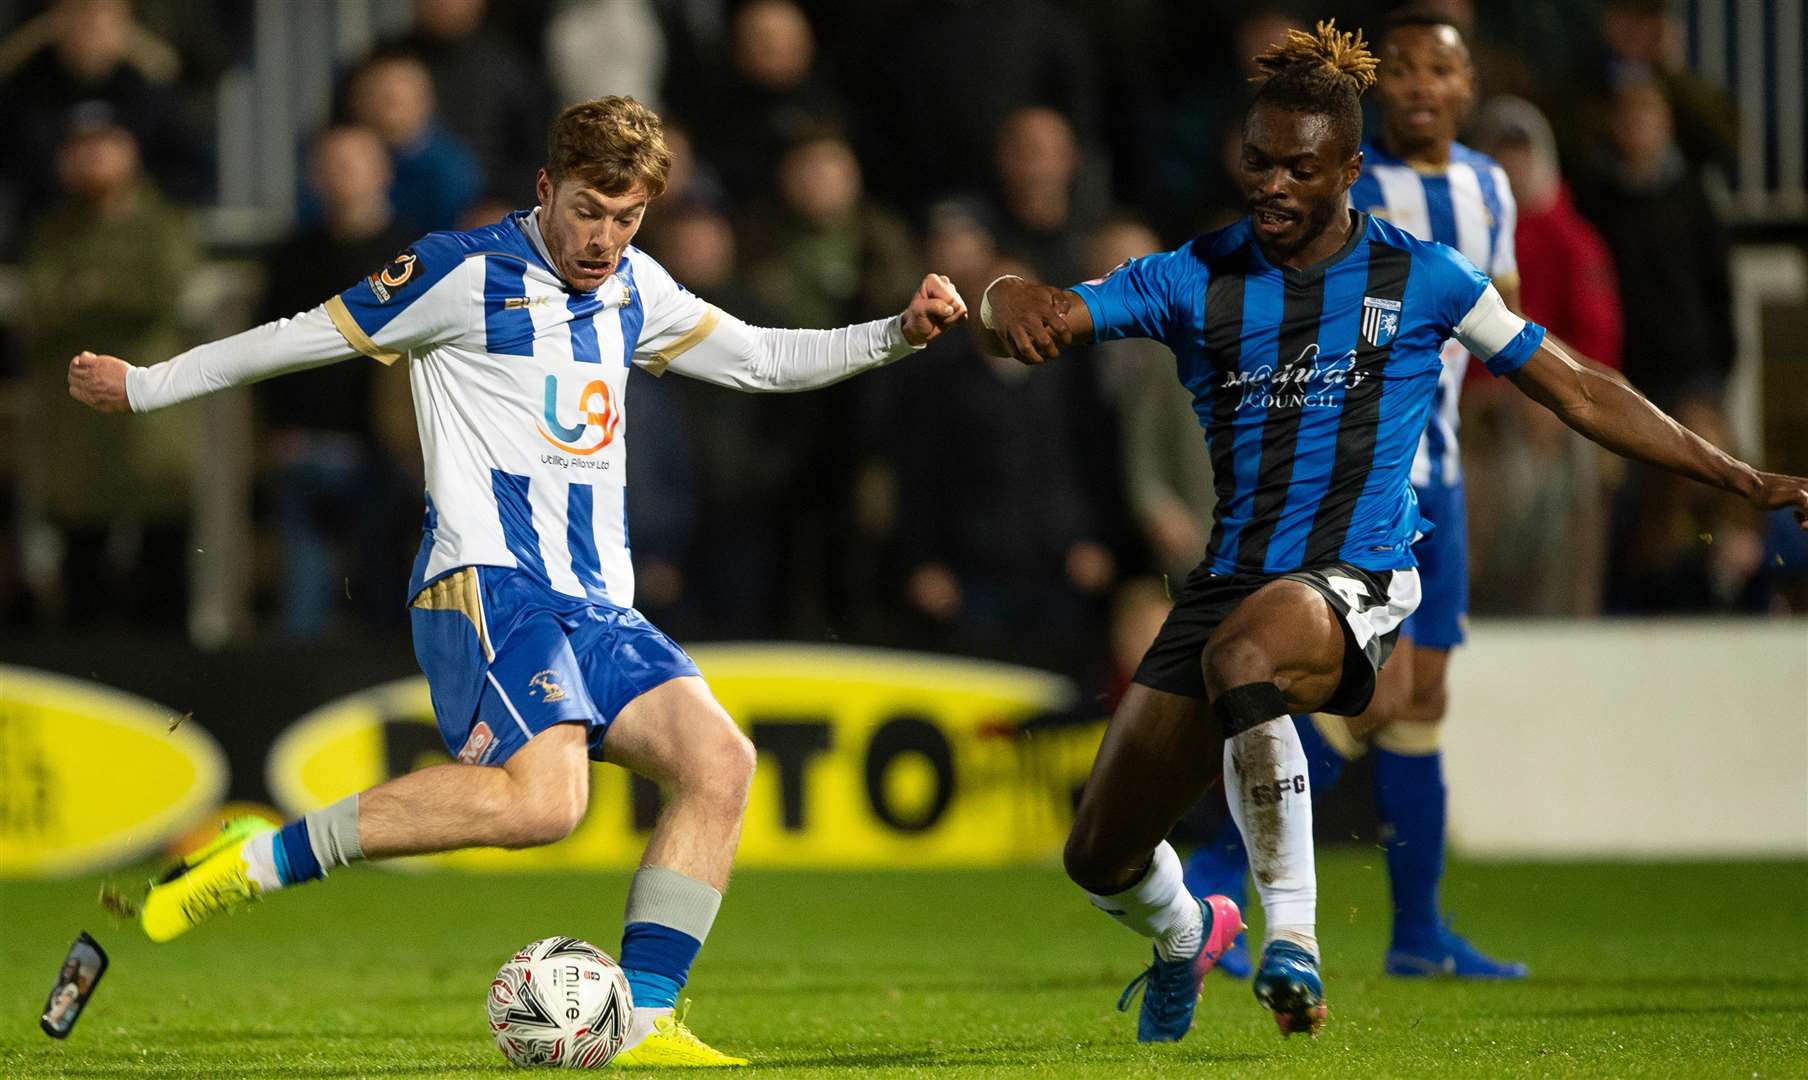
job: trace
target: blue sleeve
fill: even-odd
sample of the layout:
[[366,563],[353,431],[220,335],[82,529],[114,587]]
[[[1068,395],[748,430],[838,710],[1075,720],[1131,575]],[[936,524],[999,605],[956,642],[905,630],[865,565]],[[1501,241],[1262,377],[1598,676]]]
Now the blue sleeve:
[[[1439,328],[1447,338],[1456,336],[1456,327],[1467,317],[1491,286],[1491,280],[1457,250],[1442,244],[1428,244],[1424,248],[1432,274],[1435,307],[1438,312]],[[1523,319],[1523,326],[1511,339],[1490,354],[1475,353],[1492,375],[1505,376],[1519,369],[1533,356],[1543,341],[1546,331],[1541,325]]]
[[338,299],[346,312],[364,334],[374,339],[392,321],[428,294],[437,283],[462,265],[467,251],[454,234],[433,232],[400,253],[387,264],[340,293]]
[[1186,288],[1186,283],[1204,272],[1190,247],[1128,260],[1103,277],[1072,287],[1086,304],[1091,317],[1095,341],[1103,342],[1128,337],[1145,337],[1167,342],[1177,327],[1186,325],[1186,296],[1198,296],[1198,290]]

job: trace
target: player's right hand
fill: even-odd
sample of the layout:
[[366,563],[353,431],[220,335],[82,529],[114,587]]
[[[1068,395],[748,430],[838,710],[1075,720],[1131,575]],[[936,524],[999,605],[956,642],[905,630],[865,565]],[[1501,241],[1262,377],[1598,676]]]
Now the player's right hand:
[[1808,531],[1808,478],[1759,472],[1759,486],[1749,495],[1749,502],[1757,509],[1767,511],[1786,508],[1794,510],[1798,522]]
[[126,373],[131,365],[117,357],[84,351],[71,359],[68,375],[69,392],[74,399],[101,412],[121,413],[131,411],[126,389]]
[[1067,313],[1073,297],[1065,291],[1042,285],[1037,285],[1016,277],[1005,277],[994,282],[983,297],[985,324],[996,339],[986,343],[1003,349],[1002,355],[1009,355],[1026,364],[1039,364],[1056,357],[1061,348],[1072,344],[1073,336],[1067,325]]

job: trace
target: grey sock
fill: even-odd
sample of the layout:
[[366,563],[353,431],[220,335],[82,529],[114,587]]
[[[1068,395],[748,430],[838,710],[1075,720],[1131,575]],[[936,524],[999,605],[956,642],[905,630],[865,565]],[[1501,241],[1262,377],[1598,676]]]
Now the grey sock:
[[705,941],[721,904],[722,896],[718,891],[702,882],[671,870],[656,866],[640,868],[634,875],[628,895],[624,925],[642,922],[670,927],[694,938],[700,943]]
[[362,859],[363,855],[359,838],[358,795],[354,794],[304,816],[312,851],[324,872]]

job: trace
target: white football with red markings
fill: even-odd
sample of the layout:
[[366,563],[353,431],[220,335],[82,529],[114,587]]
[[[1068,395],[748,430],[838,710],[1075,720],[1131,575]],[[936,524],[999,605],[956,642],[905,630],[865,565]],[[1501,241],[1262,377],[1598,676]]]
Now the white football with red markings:
[[549,936],[523,947],[499,970],[490,987],[487,1004],[490,1029],[505,1058],[517,1066],[596,1068],[606,1065],[623,1047],[630,1025],[632,1001],[629,985],[619,965],[606,953],[582,939]]

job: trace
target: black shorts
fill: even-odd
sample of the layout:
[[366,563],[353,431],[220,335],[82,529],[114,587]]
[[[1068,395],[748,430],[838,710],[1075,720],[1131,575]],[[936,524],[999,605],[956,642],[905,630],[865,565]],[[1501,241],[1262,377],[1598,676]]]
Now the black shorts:
[[1220,624],[1241,602],[1271,581],[1285,579],[1299,581],[1315,589],[1338,614],[1345,642],[1343,673],[1336,689],[1321,711],[1352,716],[1362,713],[1373,696],[1377,674],[1398,640],[1400,625],[1419,605],[1418,570],[1368,571],[1340,561],[1279,574],[1211,574],[1204,563],[1190,573],[1174,597],[1174,607],[1136,671],[1133,681],[1160,691],[1200,699],[1207,698],[1202,662],[1205,644]]

